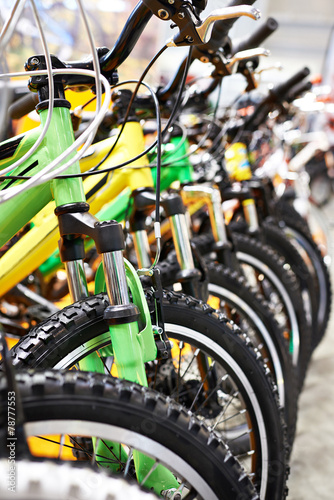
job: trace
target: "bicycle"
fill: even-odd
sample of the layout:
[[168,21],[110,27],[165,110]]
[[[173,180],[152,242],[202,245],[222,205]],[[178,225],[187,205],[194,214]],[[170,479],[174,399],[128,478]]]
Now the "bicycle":
[[[119,280],[121,280],[120,295],[112,293],[116,290],[112,286],[113,284],[107,280],[107,286],[109,294],[112,295],[111,299],[108,303],[113,304],[106,307],[106,302],[103,303],[103,308],[106,312],[105,319],[109,315],[110,322],[115,323],[115,312],[118,312],[118,320],[122,319],[130,322],[130,323],[113,324],[111,329],[115,334],[112,341],[113,347],[113,353],[116,360],[117,370],[119,376],[124,376],[135,381],[140,381],[145,385],[146,373],[137,361],[138,360],[131,361],[129,358],[129,354],[126,350],[134,348],[134,353],[135,357],[147,362],[155,360],[156,354],[156,346],[153,338],[152,337],[152,329],[149,315],[147,313],[147,308],[145,300],[140,292],[140,286],[135,274],[132,270],[130,265],[127,265],[127,271],[131,293],[139,303],[135,305],[130,303],[129,299],[125,300],[126,296],[124,294],[127,289],[125,272],[122,276],[119,272],[118,275]],[[121,240],[121,234],[120,225],[113,223],[97,224],[95,225],[96,220],[87,214],[87,207],[82,195],[83,193],[81,188],[75,193],[75,197],[69,197],[69,200],[75,203],[79,201],[79,205],[75,206],[80,210],[77,219],[77,226],[74,230],[76,235],[80,227],[80,233],[88,231],[91,236],[94,233],[97,245],[100,250],[111,250],[115,252],[114,255],[115,259],[119,262],[121,255],[121,249],[119,244]],[[273,476],[268,469],[266,464],[267,456],[270,463],[271,457],[267,455],[266,446],[264,438],[265,433],[261,421],[263,417],[259,418],[260,431],[259,436],[262,448],[262,453],[259,457],[261,464],[256,470],[256,476],[258,481],[260,481],[259,486],[262,496],[269,496],[273,494],[281,496],[284,490],[284,484],[277,484],[281,483],[282,473],[285,478],[285,472],[281,471],[279,475],[280,477],[271,483],[271,480],[277,476],[276,472]],[[66,213],[62,209],[57,210],[60,223],[61,232],[63,236],[62,241],[65,253],[70,254],[73,250],[76,258],[78,255],[78,249],[81,242],[79,238],[75,238],[72,240],[66,238],[67,233],[73,234],[73,217],[76,219],[71,210]],[[104,335],[104,339],[99,338],[95,341],[93,341],[94,347],[92,345],[82,346],[83,348],[80,353],[73,351],[74,355],[71,360],[64,360],[65,364],[67,361],[71,366],[82,359],[82,355],[94,351],[99,347],[105,346],[107,338]],[[87,322],[87,314],[91,317],[91,312],[95,310],[97,305],[96,302],[89,306],[89,299],[83,300],[83,302],[73,306],[73,307],[78,309],[79,314],[84,313],[84,322]],[[237,378],[233,379],[232,375],[228,375],[227,377],[223,377],[224,385],[228,400],[235,398],[234,394],[234,383],[237,383]],[[277,443],[280,442],[277,452],[283,462],[284,462],[285,449],[283,444],[284,438],[280,433],[281,431],[278,419],[272,430],[277,434]],[[56,203],[60,204],[68,201],[63,192],[58,192],[57,182],[54,182],[54,187]],[[162,355],[165,357],[167,345],[168,347],[167,341],[164,337],[160,338],[161,334],[158,329],[158,344]],[[113,238],[113,248],[106,248],[106,241],[101,237],[101,233],[108,233]],[[86,293],[85,287],[82,282],[76,282],[77,286],[73,288],[73,295],[77,294]],[[264,383],[268,390],[268,401],[270,401],[268,407],[271,405],[272,410],[277,411],[273,400],[271,391],[271,386],[266,383]],[[74,276],[80,267],[76,262],[73,266],[69,265],[67,266],[73,279],[72,280],[74,284]],[[241,342],[235,343],[233,339],[232,345],[228,346],[232,351],[237,350],[237,343],[240,344],[240,348],[247,352],[247,345]],[[138,345],[131,343],[125,344],[124,340],[125,338],[124,334],[126,331],[140,345]],[[138,19],[139,12],[146,13],[146,18],[149,17],[147,9],[140,4],[136,14]],[[120,350],[116,347],[118,334],[118,333],[122,332],[122,345]],[[241,370],[238,367],[239,375],[243,380],[244,388],[245,391],[248,383]],[[110,270],[112,262],[108,259],[108,255],[104,255],[105,267]],[[140,315],[140,326],[144,326],[140,334],[134,323]],[[62,314],[64,318],[72,315],[70,309],[66,309],[59,314]],[[256,366],[256,356],[252,353],[249,357],[254,366]],[[99,365],[99,369],[105,369],[98,360],[96,356],[94,356],[94,363],[96,368],[96,361]],[[40,199],[40,205],[47,199],[47,195],[41,190],[39,194],[42,192],[44,200]],[[264,371],[259,370],[259,380],[265,377]],[[218,325],[217,321],[214,319],[214,315],[212,315],[211,323]],[[81,361],[89,364],[92,359],[87,359],[87,357]],[[201,341],[201,345],[207,345],[207,341],[203,338]],[[7,200],[5,206],[7,207],[14,204]],[[42,110],[41,114],[45,120],[46,110]],[[226,342],[228,345],[231,339],[226,334]],[[28,64],[33,64],[37,62],[31,58]],[[189,12],[185,9],[185,17],[189,18]],[[121,358],[124,355],[126,363],[124,366]],[[185,30],[190,29],[189,24],[182,28]],[[106,55],[102,56],[103,62],[107,61]],[[76,180],[70,183],[72,187],[76,185]],[[9,197],[7,196],[10,191],[9,188],[3,197]],[[131,363],[139,369],[132,370]],[[112,72],[109,67],[108,69],[110,78],[112,76]],[[123,304],[120,304],[119,298],[124,299]],[[59,72],[66,74],[66,70],[62,69]],[[72,80],[72,84],[77,84],[76,79]],[[222,329],[217,326],[217,330],[221,333]],[[50,358],[52,358],[54,353],[49,352]],[[64,114],[68,116],[68,111],[64,110]],[[197,314],[192,311],[192,318]],[[73,320],[70,320],[69,325],[73,325]],[[86,83],[86,81],[81,79],[80,83]],[[59,179],[59,184],[64,183],[65,182]],[[171,296],[171,300],[175,300],[175,296]],[[154,297],[153,301],[160,298],[158,297]],[[57,87],[57,91],[61,93],[59,87]],[[103,322],[103,328],[105,333],[105,325]],[[224,392],[222,395],[222,402],[224,399]],[[245,398],[249,397],[246,391]],[[31,217],[29,213],[24,216]],[[71,229],[65,227],[69,224]],[[209,26],[206,22],[205,29]],[[155,312],[160,309],[155,307]],[[117,51],[114,51],[113,55],[117,54]],[[255,400],[252,396],[253,402],[255,405]],[[222,322],[226,319],[220,318]],[[63,114],[62,110],[61,112],[56,114]],[[15,198],[17,203],[19,198]],[[89,225],[93,223],[93,228]],[[93,332],[89,332],[90,337]],[[137,374],[140,369],[141,374]],[[197,31],[194,32],[193,34],[196,35]],[[81,250],[79,250],[79,254],[81,255]],[[126,364],[128,365],[128,369],[126,369]],[[231,389],[233,392],[229,395]],[[217,18],[218,14],[213,17]],[[137,31],[135,35],[139,35]],[[14,231],[17,227],[13,227]],[[100,232],[100,236],[96,235]],[[116,271],[120,271],[118,267]],[[86,349],[86,353],[82,352]],[[68,376],[72,378],[72,374]],[[93,298],[93,301],[98,299]],[[143,346],[143,351],[140,347]],[[77,356],[75,361],[74,356]],[[110,344],[110,337],[108,342]],[[212,367],[211,368],[211,372],[213,372]],[[271,416],[275,419],[277,417]],[[160,493],[161,489],[157,491]],[[86,225],[85,229],[82,228]],[[213,347],[221,340],[218,341]],[[225,359],[229,360],[226,356]],[[67,67],[69,69],[69,63]],[[35,207],[37,210],[39,207]],[[226,329],[228,333],[228,327]],[[96,338],[96,332],[94,334]],[[5,181],[5,186],[7,185]],[[72,204],[70,205],[74,208]],[[260,453],[260,448],[258,450]]]

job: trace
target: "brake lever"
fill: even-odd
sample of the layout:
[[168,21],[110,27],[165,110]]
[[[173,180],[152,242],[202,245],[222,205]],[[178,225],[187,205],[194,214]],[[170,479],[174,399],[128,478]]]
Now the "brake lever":
[[226,64],[229,69],[233,67],[235,63],[240,61],[256,57],[263,56],[267,57],[270,55],[270,51],[264,48],[260,47],[252,49],[249,49],[238,52],[228,60]]
[[234,7],[227,7],[214,10],[205,20],[198,24],[191,10],[185,5],[182,12],[183,18],[187,17],[187,22],[182,26],[178,23],[180,30],[180,32],[165,44],[169,47],[199,45],[207,43],[211,37],[213,27],[215,22],[243,16],[249,17],[255,20],[259,19],[261,15],[260,11],[249,5],[241,5]]
[[259,56],[269,56],[271,52],[261,47],[257,48],[244,50],[237,53],[233,56],[227,62],[227,66],[230,71],[232,71],[233,65],[238,62],[237,73],[241,73],[245,77],[247,82],[247,86],[244,92],[248,92],[257,88],[257,83],[255,77],[255,70],[259,64]]
[[282,71],[283,69],[283,65],[279,62],[278,62],[274,64],[274,65],[263,68],[259,70],[257,70],[254,72],[258,75],[261,75],[263,72],[268,71],[275,70]]
[[236,17],[246,16],[251,18],[257,20],[262,16],[259,10],[253,7],[246,5],[241,5],[234,7],[228,7],[220,9],[214,10],[203,22],[200,26],[195,27],[195,28],[203,43],[209,42],[212,32],[214,22],[219,20],[223,20],[230,19]]

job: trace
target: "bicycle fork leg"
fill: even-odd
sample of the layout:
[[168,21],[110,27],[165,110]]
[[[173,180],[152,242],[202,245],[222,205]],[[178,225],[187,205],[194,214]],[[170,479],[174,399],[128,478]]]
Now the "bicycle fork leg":
[[[130,303],[127,285],[123,256],[121,251],[102,253],[103,264],[106,280],[107,293],[111,304],[106,310],[104,316],[109,325],[114,359],[119,377],[147,386],[147,381],[143,356],[143,351],[140,341],[137,321],[139,314],[137,307]],[[139,452],[134,449],[133,456],[138,482],[143,485],[154,489],[157,494],[170,489],[177,488],[178,484],[173,474],[161,465],[157,464],[154,460]],[[100,443],[96,450],[97,454],[105,454],[106,449],[104,443]],[[124,450],[119,447],[120,459],[124,458]]]
[[[138,320],[140,312],[137,306],[130,302],[125,269],[122,252],[124,245],[122,227],[115,221],[98,222],[96,218],[85,212],[77,214],[68,212],[59,215],[59,226],[62,237],[73,234],[85,234],[90,236],[94,239],[98,251],[102,256],[107,291],[110,304],[105,310],[104,318],[108,324],[111,338],[112,352],[119,377],[147,386],[147,381],[144,360],[145,348],[142,344],[144,339],[139,334]],[[151,488],[160,495],[162,491],[177,488],[178,483],[174,475],[164,467],[140,452],[133,450],[133,458],[139,483]],[[127,454],[123,447],[117,444],[93,439],[95,457],[104,457],[111,465],[112,469],[119,470],[120,464],[127,463]],[[103,363],[96,353],[89,356],[80,362],[80,368],[93,369],[104,372]]]

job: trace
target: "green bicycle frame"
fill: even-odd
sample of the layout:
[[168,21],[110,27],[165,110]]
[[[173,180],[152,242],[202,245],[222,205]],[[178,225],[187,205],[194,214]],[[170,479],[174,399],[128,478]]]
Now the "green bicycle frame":
[[[54,180],[28,190],[16,196],[2,205],[0,216],[0,248],[27,223],[54,197],[57,206],[67,203],[85,201],[85,196],[80,179],[69,179],[70,182],[54,179]],[[34,175],[64,152],[74,141],[73,132],[69,110],[65,108],[58,107],[53,110],[51,122],[46,134],[41,144],[31,157],[13,171],[11,175]],[[5,168],[24,155],[36,141],[40,133],[40,127],[20,137],[16,151],[9,159],[0,162],[0,169]],[[68,173],[80,173],[80,163],[76,162],[68,169]],[[43,109],[40,113],[41,124],[43,128],[48,111]],[[0,185],[2,191],[8,186],[12,185],[13,181],[9,180]],[[10,150],[15,140],[11,139],[5,142]]]
[[[187,156],[189,149],[188,139],[184,140],[180,137],[172,137],[168,148],[162,158],[163,162],[168,163],[168,166],[162,166],[161,173],[161,190],[167,190],[173,182],[177,181],[181,183],[188,183],[193,181],[193,168]],[[155,185],[156,183],[156,168],[152,167],[151,170]],[[155,160],[153,156],[152,161]]]

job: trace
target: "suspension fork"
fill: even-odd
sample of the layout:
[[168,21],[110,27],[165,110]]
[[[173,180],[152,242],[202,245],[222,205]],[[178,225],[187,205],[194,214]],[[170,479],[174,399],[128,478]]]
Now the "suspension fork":
[[174,193],[169,195],[162,201],[162,205],[169,220],[172,233],[172,236],[177,259],[180,269],[176,276],[177,281],[181,282],[184,292],[190,295],[207,300],[201,296],[201,292],[198,286],[203,274],[195,266],[190,240],[190,231],[189,220],[187,220],[187,213],[186,208],[180,195]]
[[[102,258],[106,288],[110,304],[104,312],[104,318],[108,324],[111,338],[112,351],[105,350],[106,354],[113,355],[118,376],[144,386],[148,386],[145,369],[145,362],[154,360],[157,353],[152,330],[146,330],[145,338],[139,334],[138,320],[141,314],[137,306],[130,302],[123,256],[124,242],[122,227],[115,221],[106,221],[100,222],[88,212],[89,204],[76,204],[76,206],[58,207],[57,212],[61,237],[60,252],[62,259],[69,259],[71,250],[73,257],[77,257],[84,251],[82,238],[77,238],[72,234],[89,236],[94,240],[98,253],[102,254]],[[156,466],[153,460],[139,452],[133,450],[133,458],[139,482],[145,481],[145,486],[151,487],[159,494],[164,490],[177,488],[178,484],[173,474],[161,465]],[[122,446],[118,446],[110,442],[100,442],[94,438],[93,442],[96,456],[109,456],[113,463],[116,455],[121,462],[127,461],[127,453]],[[104,372],[104,366],[97,353],[92,353],[80,362],[80,369]],[[117,471],[120,466],[116,463],[112,468]],[[135,284],[140,288],[140,282]]]
[[222,205],[222,199],[220,191],[218,187],[207,184],[202,184],[198,185],[188,185],[183,187],[181,194],[185,204],[201,199],[208,208],[210,224],[215,242],[214,250],[216,251],[218,260],[230,268],[235,267],[235,259],[233,259],[232,245],[228,238]]
[[253,235],[257,235],[259,233],[260,229],[257,210],[256,203],[254,199],[255,198],[249,198],[242,201],[242,205],[245,219],[247,223],[248,227],[248,232]]
[[[140,315],[138,307],[130,301],[123,257],[124,239],[121,225],[114,221],[100,221],[88,212],[89,205],[85,203],[78,203],[65,206],[57,207],[56,212],[58,218],[61,237],[59,248],[61,259],[67,263],[67,268],[79,269],[84,255],[84,243],[82,235],[91,237],[94,241],[98,252],[102,257],[106,289],[110,304],[105,310],[104,317],[109,326],[115,362],[119,376],[146,386],[147,382],[141,346],[138,341],[139,330],[137,321]],[[83,271],[82,277],[75,274],[69,275],[76,286],[70,285],[73,290],[85,296],[86,284]],[[90,369],[95,368],[96,355],[86,357],[81,366]]]
[[[169,220],[175,250],[180,269],[176,276],[176,281],[181,282],[185,292],[193,296],[198,297],[200,292],[197,283],[202,277],[202,273],[195,266],[190,240],[190,231],[186,216],[187,216],[186,209],[180,196],[174,193],[166,196],[160,201]],[[134,243],[139,267],[151,267],[151,256],[149,242],[145,224],[146,215],[154,208],[154,200],[150,190],[139,190],[133,194],[134,204],[134,212],[130,219],[130,228]]]
[[[56,205],[55,213],[58,218],[60,237],[59,247],[61,259],[65,264],[71,298],[73,302],[88,296],[88,290],[83,261],[85,254],[83,236],[90,236],[95,242],[98,252],[102,254],[103,265],[105,270],[106,286],[110,305],[105,312],[105,318],[110,327],[110,333],[114,347],[119,342],[119,359],[117,360],[119,376],[147,386],[147,382],[144,365],[138,340],[135,342],[138,331],[137,320],[139,316],[138,308],[130,302],[128,293],[122,252],[124,245],[122,227],[115,221],[107,221],[101,222],[95,217],[89,213],[89,206],[86,201],[81,177],[69,179],[54,179],[51,184]],[[50,157],[55,158],[73,144],[74,138],[69,109],[71,104],[64,99],[63,90],[61,84],[57,84],[57,90],[59,97],[54,100],[53,119],[50,126],[58,132],[53,135],[46,134],[47,148],[50,152]],[[101,361],[97,360],[97,355],[91,355],[82,363],[87,369],[97,371],[104,371]],[[43,126],[46,120],[49,102],[46,98],[37,106]],[[80,173],[80,166],[77,160],[69,169],[70,173]],[[39,90],[40,95],[47,95],[48,89],[45,84]],[[126,353],[133,345],[133,360],[130,355],[126,359]],[[126,332],[121,342],[118,338]],[[122,346],[127,343],[126,349]]]

